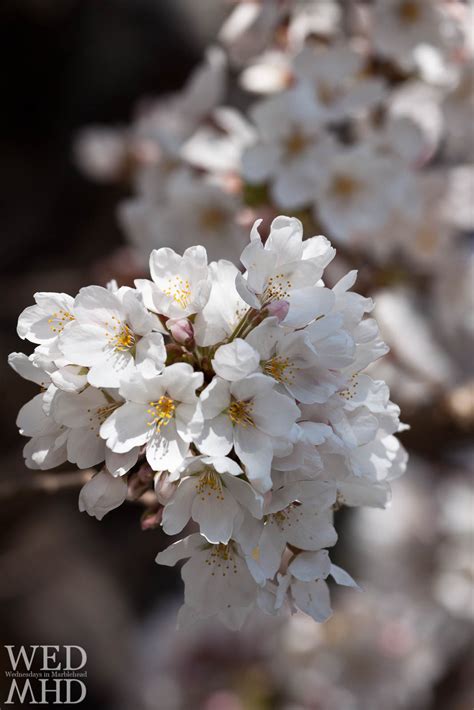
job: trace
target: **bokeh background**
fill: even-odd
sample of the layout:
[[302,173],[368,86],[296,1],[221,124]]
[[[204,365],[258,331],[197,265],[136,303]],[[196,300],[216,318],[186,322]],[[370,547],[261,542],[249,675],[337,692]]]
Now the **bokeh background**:
[[[81,475],[64,468],[46,476],[25,470],[15,420],[18,406],[34,394],[34,387],[16,376],[7,366],[7,353],[23,348],[15,333],[17,316],[38,290],[75,292],[88,283],[104,284],[115,275],[123,283],[133,278],[136,267],[116,218],[116,205],[131,192],[126,182],[93,183],[76,166],[73,148],[79,130],[91,124],[126,125],[138,101],[179,90],[217,32],[229,7],[216,0],[3,0],[0,6],[1,130],[0,192],[2,205],[0,326],[1,330],[0,607],[0,698],[5,695],[3,644],[79,644],[88,651],[88,697],[80,707],[105,710],[300,710],[469,710],[473,707],[472,534],[474,508],[468,473],[472,465],[472,392],[469,388],[469,345],[451,338],[448,351],[462,350],[463,375],[448,387],[433,381],[429,365],[425,372],[430,387],[392,392],[412,430],[402,435],[411,457],[407,474],[393,485],[393,504],[389,510],[343,510],[337,513],[344,543],[336,548],[336,562],[345,565],[362,584],[364,592],[336,591],[334,617],[322,627],[300,614],[290,619],[258,619],[238,634],[212,626],[176,633],[175,616],[182,592],[179,571],[155,566],[152,559],[167,544],[159,529],[141,532],[141,506],[129,502],[100,522],[76,511]],[[389,356],[389,367],[403,373],[394,356]],[[407,322],[407,339],[418,325]],[[465,229],[461,239],[468,242],[473,235]],[[390,320],[389,302],[382,315]],[[423,366],[415,375],[423,379]]]

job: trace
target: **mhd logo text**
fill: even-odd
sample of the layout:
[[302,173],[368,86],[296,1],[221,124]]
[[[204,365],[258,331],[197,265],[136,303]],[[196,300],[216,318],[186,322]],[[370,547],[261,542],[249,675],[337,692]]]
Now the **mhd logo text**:
[[[86,698],[86,686],[84,680],[88,672],[84,670],[87,660],[87,654],[82,647],[74,645],[57,646],[53,645],[41,645],[19,646],[5,645],[11,669],[5,671],[5,676],[11,680],[7,697],[4,701],[5,705],[17,705],[78,704]],[[40,670],[32,671],[33,665]]]

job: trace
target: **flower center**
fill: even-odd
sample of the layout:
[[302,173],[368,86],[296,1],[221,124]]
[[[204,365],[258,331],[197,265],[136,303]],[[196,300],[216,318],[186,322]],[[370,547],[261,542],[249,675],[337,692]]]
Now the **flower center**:
[[60,309],[58,311],[52,314],[48,321],[50,328],[53,333],[61,333],[64,329],[68,322],[75,320],[74,316],[68,311]]
[[255,426],[252,417],[253,401],[240,401],[234,400],[227,409],[227,413],[229,417],[234,425],[239,425],[245,428],[248,426]]
[[164,293],[175,301],[183,310],[187,308],[191,302],[192,297],[190,281],[187,279],[183,279],[177,274],[174,279],[168,279],[168,287],[164,289]]
[[360,186],[359,182],[349,175],[345,174],[339,174],[334,177],[331,186],[330,191],[333,196],[346,200],[350,200],[358,191]]
[[419,3],[414,0],[405,0],[399,4],[398,9],[398,13],[401,21],[407,24],[412,24],[418,21],[420,17],[421,13],[421,9]]
[[284,358],[279,356],[275,356],[263,363],[263,369],[265,373],[281,383],[287,383],[294,379],[294,371],[291,360],[288,358]]
[[291,281],[282,273],[269,277],[263,297],[263,304],[273,301],[285,300],[289,298],[292,287]]
[[351,377],[345,389],[340,391],[339,394],[342,398],[348,401],[353,399],[357,392],[358,384],[357,374],[351,375]]
[[214,568],[210,575],[215,577],[216,571],[224,577],[228,573],[232,572],[237,575],[237,566],[235,562],[233,549],[230,544],[224,544],[220,543],[217,545],[213,545],[205,562],[207,566]]
[[86,409],[89,415],[89,420],[90,424],[89,427],[91,431],[95,431],[98,439],[100,435],[98,430],[107,418],[120,406],[121,406],[121,402],[112,402],[105,405],[94,410],[90,408]]
[[310,142],[308,139],[299,129],[295,128],[290,135],[286,138],[285,143],[285,150],[286,154],[290,157],[295,157],[301,155],[306,149]]
[[162,395],[157,402],[150,401],[149,404],[150,408],[146,412],[151,415],[151,420],[148,424],[148,426],[156,426],[158,432],[163,427],[168,425],[170,421],[174,416],[176,408],[175,402],[169,397],[165,395]]
[[116,316],[111,316],[112,323],[105,321],[106,331],[106,336],[108,341],[116,351],[123,352],[131,350],[136,345],[136,339],[135,335],[128,325],[119,320]]
[[209,497],[214,494],[217,500],[224,501],[223,488],[220,476],[212,469],[206,469],[199,477],[196,487],[196,491],[203,502],[206,498],[206,494]]

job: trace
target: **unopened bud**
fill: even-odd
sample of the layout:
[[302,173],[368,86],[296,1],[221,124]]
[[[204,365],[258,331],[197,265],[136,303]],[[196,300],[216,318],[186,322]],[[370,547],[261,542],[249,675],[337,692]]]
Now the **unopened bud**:
[[177,343],[184,344],[188,343],[194,339],[194,332],[193,327],[191,323],[188,319],[181,319],[177,320],[167,320],[167,326],[172,336]]
[[128,479],[128,492],[129,496],[132,500],[136,500],[142,496],[149,488],[154,475],[154,473],[148,463],[144,462],[135,473],[131,474]]
[[143,531],[155,529],[161,524],[163,511],[163,507],[160,506],[158,509],[149,509],[144,512],[141,518],[141,528]]
[[285,300],[278,300],[270,303],[266,308],[267,312],[269,316],[273,316],[277,318],[279,322],[283,321],[286,317],[288,313],[289,309],[289,302]]

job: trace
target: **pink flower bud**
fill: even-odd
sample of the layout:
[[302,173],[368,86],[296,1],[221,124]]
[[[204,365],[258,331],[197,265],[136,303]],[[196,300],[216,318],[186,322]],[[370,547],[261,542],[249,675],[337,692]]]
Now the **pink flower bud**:
[[273,316],[277,318],[279,322],[283,321],[287,315],[289,310],[289,302],[284,300],[280,300],[271,302],[266,308],[268,315]]
[[162,519],[163,512],[163,508],[161,506],[157,509],[150,509],[144,512],[141,518],[141,528],[143,531],[156,529],[161,523]]
[[191,323],[188,319],[180,319],[178,320],[168,320],[166,324],[172,336],[176,342],[181,344],[185,344],[193,340],[194,336],[194,332],[193,327]]

